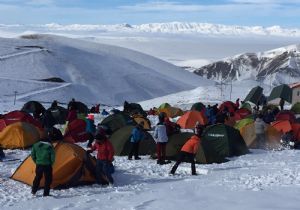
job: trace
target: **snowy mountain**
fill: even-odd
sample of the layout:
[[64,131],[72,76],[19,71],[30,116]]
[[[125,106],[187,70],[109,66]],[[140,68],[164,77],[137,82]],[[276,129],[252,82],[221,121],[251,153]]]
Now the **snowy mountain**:
[[121,104],[126,100],[131,101],[140,101],[194,88],[200,85],[205,85],[212,84],[212,82],[185,71],[180,68],[159,59],[128,49],[63,37],[48,35],[26,35],[21,38],[15,39],[10,39],[0,38],[1,83],[3,88],[0,92],[2,99],[6,97],[13,97],[15,91],[17,91],[17,99],[27,101],[27,100],[50,101],[56,99],[62,102],[67,102],[70,98],[74,97],[79,100],[90,103]]
[[223,81],[240,80],[252,79],[261,82],[274,85],[284,83],[288,83],[295,82],[300,80],[300,45],[294,45],[269,51],[261,53],[247,53],[239,55],[216,62],[202,67],[193,72],[204,77],[218,81]]
[[101,33],[106,32],[140,32],[161,33],[184,34],[200,34],[223,35],[246,35],[273,36],[296,37],[300,36],[300,28],[283,28],[279,26],[272,26],[268,27],[258,26],[246,26],[232,25],[212,24],[208,23],[188,22],[167,22],[165,23],[152,23],[137,25],[131,25],[127,23],[122,24],[108,25],[93,25],[89,24],[87,25],[77,24],[63,25],[55,23],[46,24],[42,25],[10,25],[0,24],[0,31],[10,30],[15,31],[34,31],[47,32],[51,31],[70,32],[88,32],[97,32]]

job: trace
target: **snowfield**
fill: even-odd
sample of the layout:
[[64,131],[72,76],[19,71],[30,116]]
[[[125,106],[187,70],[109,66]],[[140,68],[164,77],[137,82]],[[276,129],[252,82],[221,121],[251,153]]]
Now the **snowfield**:
[[[96,103],[115,105],[123,104],[124,100],[134,102],[153,98],[185,90],[189,90],[201,85],[211,85],[215,83],[197,76],[178,67],[157,58],[135,51],[123,48],[86,41],[51,35],[28,35],[16,39],[0,38],[1,85],[6,86],[11,85],[8,91],[6,88],[0,91],[0,95],[4,97],[12,95],[16,91],[19,93],[17,98],[24,101],[35,100],[50,102],[56,100],[67,103],[72,97],[89,104]],[[61,81],[49,83],[49,80],[55,78]],[[34,88],[34,91],[28,89],[29,86]],[[24,95],[26,90],[31,94]]]
[[[213,61],[245,52],[256,52],[298,43],[300,34],[299,29],[290,30],[277,27],[266,28],[258,27],[241,27],[204,24],[171,23],[167,24],[148,24],[137,26],[125,24],[110,26],[77,25],[65,26],[54,24],[40,26],[0,25],[0,36],[9,38],[0,38],[0,64],[1,68],[0,113],[4,113],[21,108],[27,100],[39,100],[47,108],[54,99],[66,103],[73,97],[90,105],[98,103],[118,106],[101,106],[101,109],[117,107],[126,99],[130,102],[139,101],[145,110],[166,102],[186,110],[199,101],[205,104],[213,104],[228,100],[243,99],[252,88],[258,85],[263,86],[265,95],[269,95],[272,88],[271,83],[259,83],[248,75],[243,75],[235,82],[220,85],[192,74],[164,61],[181,65],[198,67]],[[127,157],[115,157],[114,164],[117,170],[113,175],[116,185],[109,187],[102,187],[96,184],[60,190],[51,190],[52,197],[42,197],[42,190],[36,196],[32,196],[30,187],[9,178],[26,157],[30,154],[30,150],[5,150],[7,161],[0,162],[0,210],[94,210],[98,209],[131,210],[161,209],[166,210],[186,209],[227,210],[293,210],[300,209],[300,166],[299,161],[300,151],[296,150],[270,151],[252,150],[250,154],[232,158],[227,163],[206,165],[196,165],[198,176],[191,176],[190,164],[182,163],[178,168],[174,176],[168,174],[174,162],[167,165],[159,165],[148,156],[142,156],[142,160],[127,161]],[[27,36],[33,32],[65,35],[72,38],[50,35]],[[54,77],[61,78],[65,82],[50,82],[45,80]],[[154,126],[158,117],[152,116],[150,120]],[[284,76],[275,78],[285,82],[289,80]],[[26,35],[26,39],[18,38],[20,34]],[[16,101],[14,105],[15,90],[17,92]],[[103,119],[97,116],[96,123]],[[81,147],[86,148],[86,143],[82,143]]]
[[[102,187],[96,184],[61,190],[51,190],[52,197],[43,198],[39,190],[37,198],[31,195],[31,187],[8,178],[21,162],[17,161],[5,162],[0,163],[1,167],[0,204],[3,209],[39,209],[43,210],[74,209],[186,209],[243,209],[247,210],[256,209],[299,209],[300,202],[298,198],[300,191],[300,173],[299,158],[300,152],[295,150],[273,151],[251,150],[251,154],[233,158],[228,163],[207,165],[196,165],[198,176],[192,176],[190,170],[190,164],[184,163],[177,169],[175,176],[168,175],[173,163],[161,166],[147,156],[143,156],[141,160],[128,161],[126,157],[115,157],[116,171],[114,175],[115,183],[114,187]],[[7,158],[19,158],[23,160],[29,153],[29,151],[14,150],[16,151],[7,151]]]

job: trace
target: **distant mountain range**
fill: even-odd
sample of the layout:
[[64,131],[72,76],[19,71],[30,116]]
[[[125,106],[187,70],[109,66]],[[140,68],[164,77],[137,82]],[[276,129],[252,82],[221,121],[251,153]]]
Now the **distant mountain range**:
[[300,79],[300,45],[294,45],[285,47],[261,53],[247,53],[224,59],[210,64],[197,69],[193,72],[203,77],[217,81],[239,81],[243,80],[250,79],[258,81],[269,84],[275,84],[273,85],[284,83],[298,82]]
[[264,35],[298,37],[300,36],[300,28],[283,28],[279,26],[264,27],[260,26],[249,26],[227,25],[205,23],[189,22],[170,22],[166,23],[152,23],[137,25],[131,25],[127,23],[122,24],[108,25],[85,25],[79,24],[63,25],[54,23],[42,25],[8,25],[0,24],[0,31],[8,29],[12,30],[21,31],[34,31],[43,32],[58,31],[65,32],[80,31],[85,32],[90,31],[102,33],[103,32],[142,32],[161,33],[184,34],[184,33],[191,34],[200,34],[223,35]]

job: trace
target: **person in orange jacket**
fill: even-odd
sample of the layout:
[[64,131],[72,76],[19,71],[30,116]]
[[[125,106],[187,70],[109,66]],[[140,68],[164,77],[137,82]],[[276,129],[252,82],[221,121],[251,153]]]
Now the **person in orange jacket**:
[[202,125],[198,124],[195,129],[195,135],[192,136],[183,146],[178,156],[178,159],[175,164],[172,168],[170,172],[170,174],[172,174],[174,175],[180,163],[184,161],[185,159],[189,160],[187,161],[192,163],[191,164],[192,175],[197,175],[196,171],[195,162],[194,158],[199,148],[199,145],[201,141],[201,136],[204,129],[204,128]]

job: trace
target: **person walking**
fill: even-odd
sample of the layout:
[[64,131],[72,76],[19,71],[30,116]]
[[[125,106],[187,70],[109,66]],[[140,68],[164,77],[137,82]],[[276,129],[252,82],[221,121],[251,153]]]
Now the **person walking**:
[[198,124],[195,129],[195,135],[192,136],[182,147],[177,160],[175,164],[172,168],[170,172],[170,174],[174,175],[178,167],[184,160],[189,160],[187,161],[191,163],[191,169],[192,175],[197,175],[196,171],[195,162],[195,156],[198,151],[199,147],[199,145],[201,142],[201,136],[204,128],[202,125]]
[[142,159],[139,156],[139,146],[140,142],[144,139],[145,136],[144,131],[144,122],[142,121],[132,130],[130,142],[131,142],[131,148],[128,156],[128,160],[132,160],[132,156],[134,155],[134,159],[137,160]]
[[96,179],[98,184],[104,185],[111,184],[111,186],[114,182],[114,180],[112,176],[112,171],[113,165],[112,163],[114,155],[114,149],[111,143],[107,138],[105,135],[97,134],[95,137],[95,142],[92,146],[90,150],[86,151],[89,153],[96,150],[97,151],[96,170]]
[[55,158],[55,152],[53,147],[49,140],[49,138],[45,137],[47,138],[42,138],[39,142],[35,143],[32,148],[31,155],[33,161],[36,165],[36,169],[35,172],[36,174],[33,183],[32,190],[32,194],[35,195],[39,188],[40,182],[44,174],[45,181],[43,197],[44,196],[49,196],[50,190],[50,186],[52,182],[52,165],[54,164]]
[[166,145],[168,141],[168,138],[165,124],[164,123],[164,119],[165,117],[163,113],[162,112],[159,116],[159,122],[155,128],[154,132],[154,136],[156,143],[157,160],[157,164],[164,165],[162,164],[166,164],[165,160],[166,154]]

